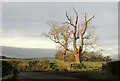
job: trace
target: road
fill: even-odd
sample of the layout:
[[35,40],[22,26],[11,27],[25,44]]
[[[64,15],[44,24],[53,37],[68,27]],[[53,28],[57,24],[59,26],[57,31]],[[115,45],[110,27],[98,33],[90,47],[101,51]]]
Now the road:
[[[21,81],[42,81],[39,79],[76,79],[78,78],[69,77],[58,75],[53,74],[49,74],[45,72],[20,72],[18,76],[18,79]],[[83,81],[83,80],[82,79],[82,81]]]

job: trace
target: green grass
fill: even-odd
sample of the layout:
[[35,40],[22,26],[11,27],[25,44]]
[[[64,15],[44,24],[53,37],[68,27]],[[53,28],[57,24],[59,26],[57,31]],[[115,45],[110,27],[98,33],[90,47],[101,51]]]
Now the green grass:
[[101,68],[102,67],[102,63],[106,64],[105,63],[107,62],[84,62],[84,65],[88,68]]

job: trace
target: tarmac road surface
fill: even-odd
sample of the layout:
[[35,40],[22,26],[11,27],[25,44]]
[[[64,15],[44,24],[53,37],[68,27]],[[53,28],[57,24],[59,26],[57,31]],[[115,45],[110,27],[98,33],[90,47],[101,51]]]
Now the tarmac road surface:
[[[48,81],[48,79],[50,79],[53,81],[55,80],[52,80],[53,79],[72,79],[74,80],[72,81],[76,81],[73,79],[77,79],[77,78],[70,77],[58,75],[53,74],[49,74],[45,72],[20,72],[18,75],[18,77],[19,81],[41,81],[47,79],[47,80]],[[84,80],[80,80],[78,81],[82,81]]]

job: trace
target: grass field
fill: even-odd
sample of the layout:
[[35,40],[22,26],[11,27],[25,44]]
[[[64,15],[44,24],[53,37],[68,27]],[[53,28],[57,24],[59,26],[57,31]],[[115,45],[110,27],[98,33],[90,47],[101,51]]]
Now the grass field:
[[102,66],[102,64],[108,63],[106,62],[84,62],[84,65],[90,68],[101,68]]

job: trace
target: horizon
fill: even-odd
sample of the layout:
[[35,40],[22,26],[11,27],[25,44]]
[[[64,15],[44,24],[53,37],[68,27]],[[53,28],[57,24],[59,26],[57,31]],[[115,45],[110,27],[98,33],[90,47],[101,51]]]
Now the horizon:
[[[2,55],[0,56],[3,56],[15,58],[19,58],[23,59],[30,58],[40,58],[49,57],[53,57],[54,59],[54,56],[57,50],[55,49],[48,49],[34,48],[26,48],[12,47],[2,46],[3,50],[2,48],[3,52],[2,50]],[[112,59],[120,60],[119,58],[116,58],[118,57],[114,55],[109,57]],[[20,51],[23,51],[22,54],[20,55],[16,54],[19,53],[20,54],[19,51]],[[39,50],[38,54],[37,52],[36,54],[34,50]],[[29,54],[25,53],[27,52],[31,53]],[[16,51],[16,49],[18,49],[20,50],[18,51],[19,50]],[[14,50],[15,52],[11,52]],[[102,53],[103,57],[106,57],[103,55]],[[25,51],[22,50],[27,50]],[[32,54],[31,52],[32,50]],[[28,52],[28,50],[29,50],[29,51]],[[41,52],[42,52],[42,53],[41,54]],[[5,55],[5,53],[6,53],[6,54]],[[35,53],[35,54],[34,55],[34,53]],[[45,53],[45,54],[44,55],[44,53]],[[49,55],[49,53],[50,53],[50,54]],[[35,55],[36,55],[36,56],[35,57]]]

